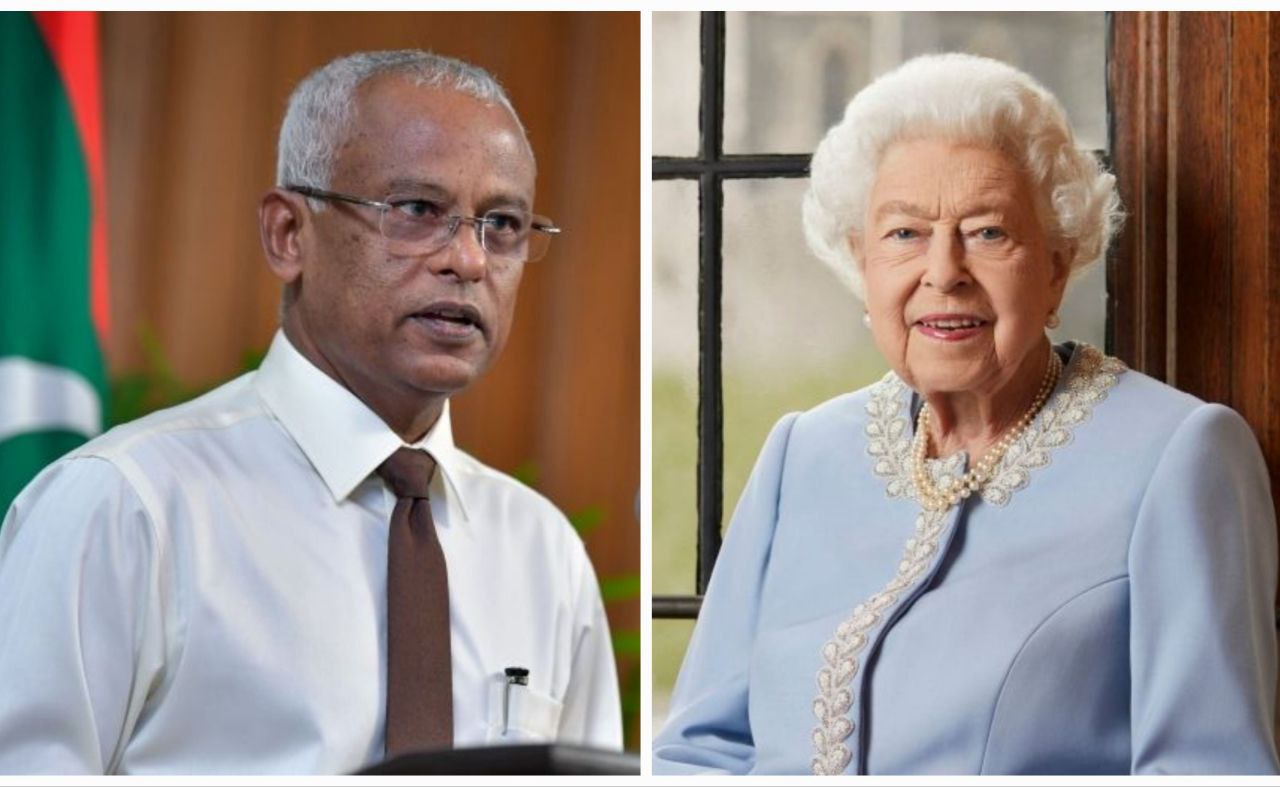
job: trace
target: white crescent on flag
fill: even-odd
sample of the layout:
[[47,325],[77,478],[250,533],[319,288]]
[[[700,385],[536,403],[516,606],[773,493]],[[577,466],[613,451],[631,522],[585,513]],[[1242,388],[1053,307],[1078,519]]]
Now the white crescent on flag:
[[29,431],[65,430],[93,437],[101,431],[101,404],[94,388],[84,377],[69,369],[33,361],[27,358],[11,356],[0,358],[0,441]]

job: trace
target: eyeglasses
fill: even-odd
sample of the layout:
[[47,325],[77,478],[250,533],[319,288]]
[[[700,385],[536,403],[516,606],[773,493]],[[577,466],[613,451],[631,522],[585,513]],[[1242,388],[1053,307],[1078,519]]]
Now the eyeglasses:
[[463,223],[472,225],[478,242],[490,257],[506,261],[536,261],[544,256],[553,237],[562,231],[550,219],[516,209],[497,209],[488,211],[482,216],[451,215],[437,202],[422,196],[405,194],[393,194],[380,201],[299,185],[285,185],[284,189],[315,199],[344,202],[379,210],[379,231],[389,241],[406,244],[410,252],[418,254],[430,254],[448,246]]

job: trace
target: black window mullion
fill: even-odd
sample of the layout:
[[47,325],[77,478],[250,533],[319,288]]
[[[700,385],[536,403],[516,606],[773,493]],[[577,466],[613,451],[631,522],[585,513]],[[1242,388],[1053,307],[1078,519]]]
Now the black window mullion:
[[699,314],[699,362],[697,498],[698,522],[696,588],[699,595],[704,594],[722,543],[721,528],[723,509],[723,409],[721,320],[723,269],[721,256],[723,191],[720,178],[708,171],[699,178],[700,234]]
[[[698,552],[696,586],[698,595],[705,593],[721,544],[721,525],[723,510],[723,426],[721,305],[722,271],[721,243],[723,194],[719,174],[708,166],[699,176],[700,229],[698,457]],[[701,17],[701,46],[700,159],[708,165],[720,160],[723,150],[723,107],[725,16],[723,12],[704,12]]]
[[696,158],[668,157],[655,157],[652,164],[652,176],[654,180],[683,179],[696,178],[709,171],[715,173],[722,179],[781,178],[802,178],[808,176],[809,154],[748,154],[722,155],[717,161],[706,161]]

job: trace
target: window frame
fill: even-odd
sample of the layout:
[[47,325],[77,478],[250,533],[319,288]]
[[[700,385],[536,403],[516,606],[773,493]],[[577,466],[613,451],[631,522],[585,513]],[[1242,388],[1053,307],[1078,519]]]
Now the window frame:
[[809,154],[725,154],[723,150],[724,128],[724,81],[726,13],[722,11],[700,12],[700,61],[699,153],[692,157],[653,156],[652,180],[697,180],[699,187],[699,255],[698,320],[699,342],[697,425],[697,528],[696,595],[657,595],[652,598],[653,618],[696,618],[721,546],[721,525],[723,518],[723,408],[722,363],[723,181],[731,179],[803,178],[809,176]]

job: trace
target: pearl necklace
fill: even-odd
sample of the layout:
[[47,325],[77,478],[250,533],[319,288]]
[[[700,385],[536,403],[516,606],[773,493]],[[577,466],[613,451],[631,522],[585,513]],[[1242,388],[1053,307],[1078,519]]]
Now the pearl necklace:
[[1023,415],[980,460],[957,482],[951,480],[941,489],[935,488],[930,479],[926,464],[929,436],[930,408],[926,402],[920,409],[913,444],[913,474],[915,487],[922,506],[927,510],[942,512],[982,489],[1009,448],[1025,431],[1043,406],[1058,380],[1064,366],[1057,353],[1050,347],[1050,357],[1039,389],[1031,405]]

